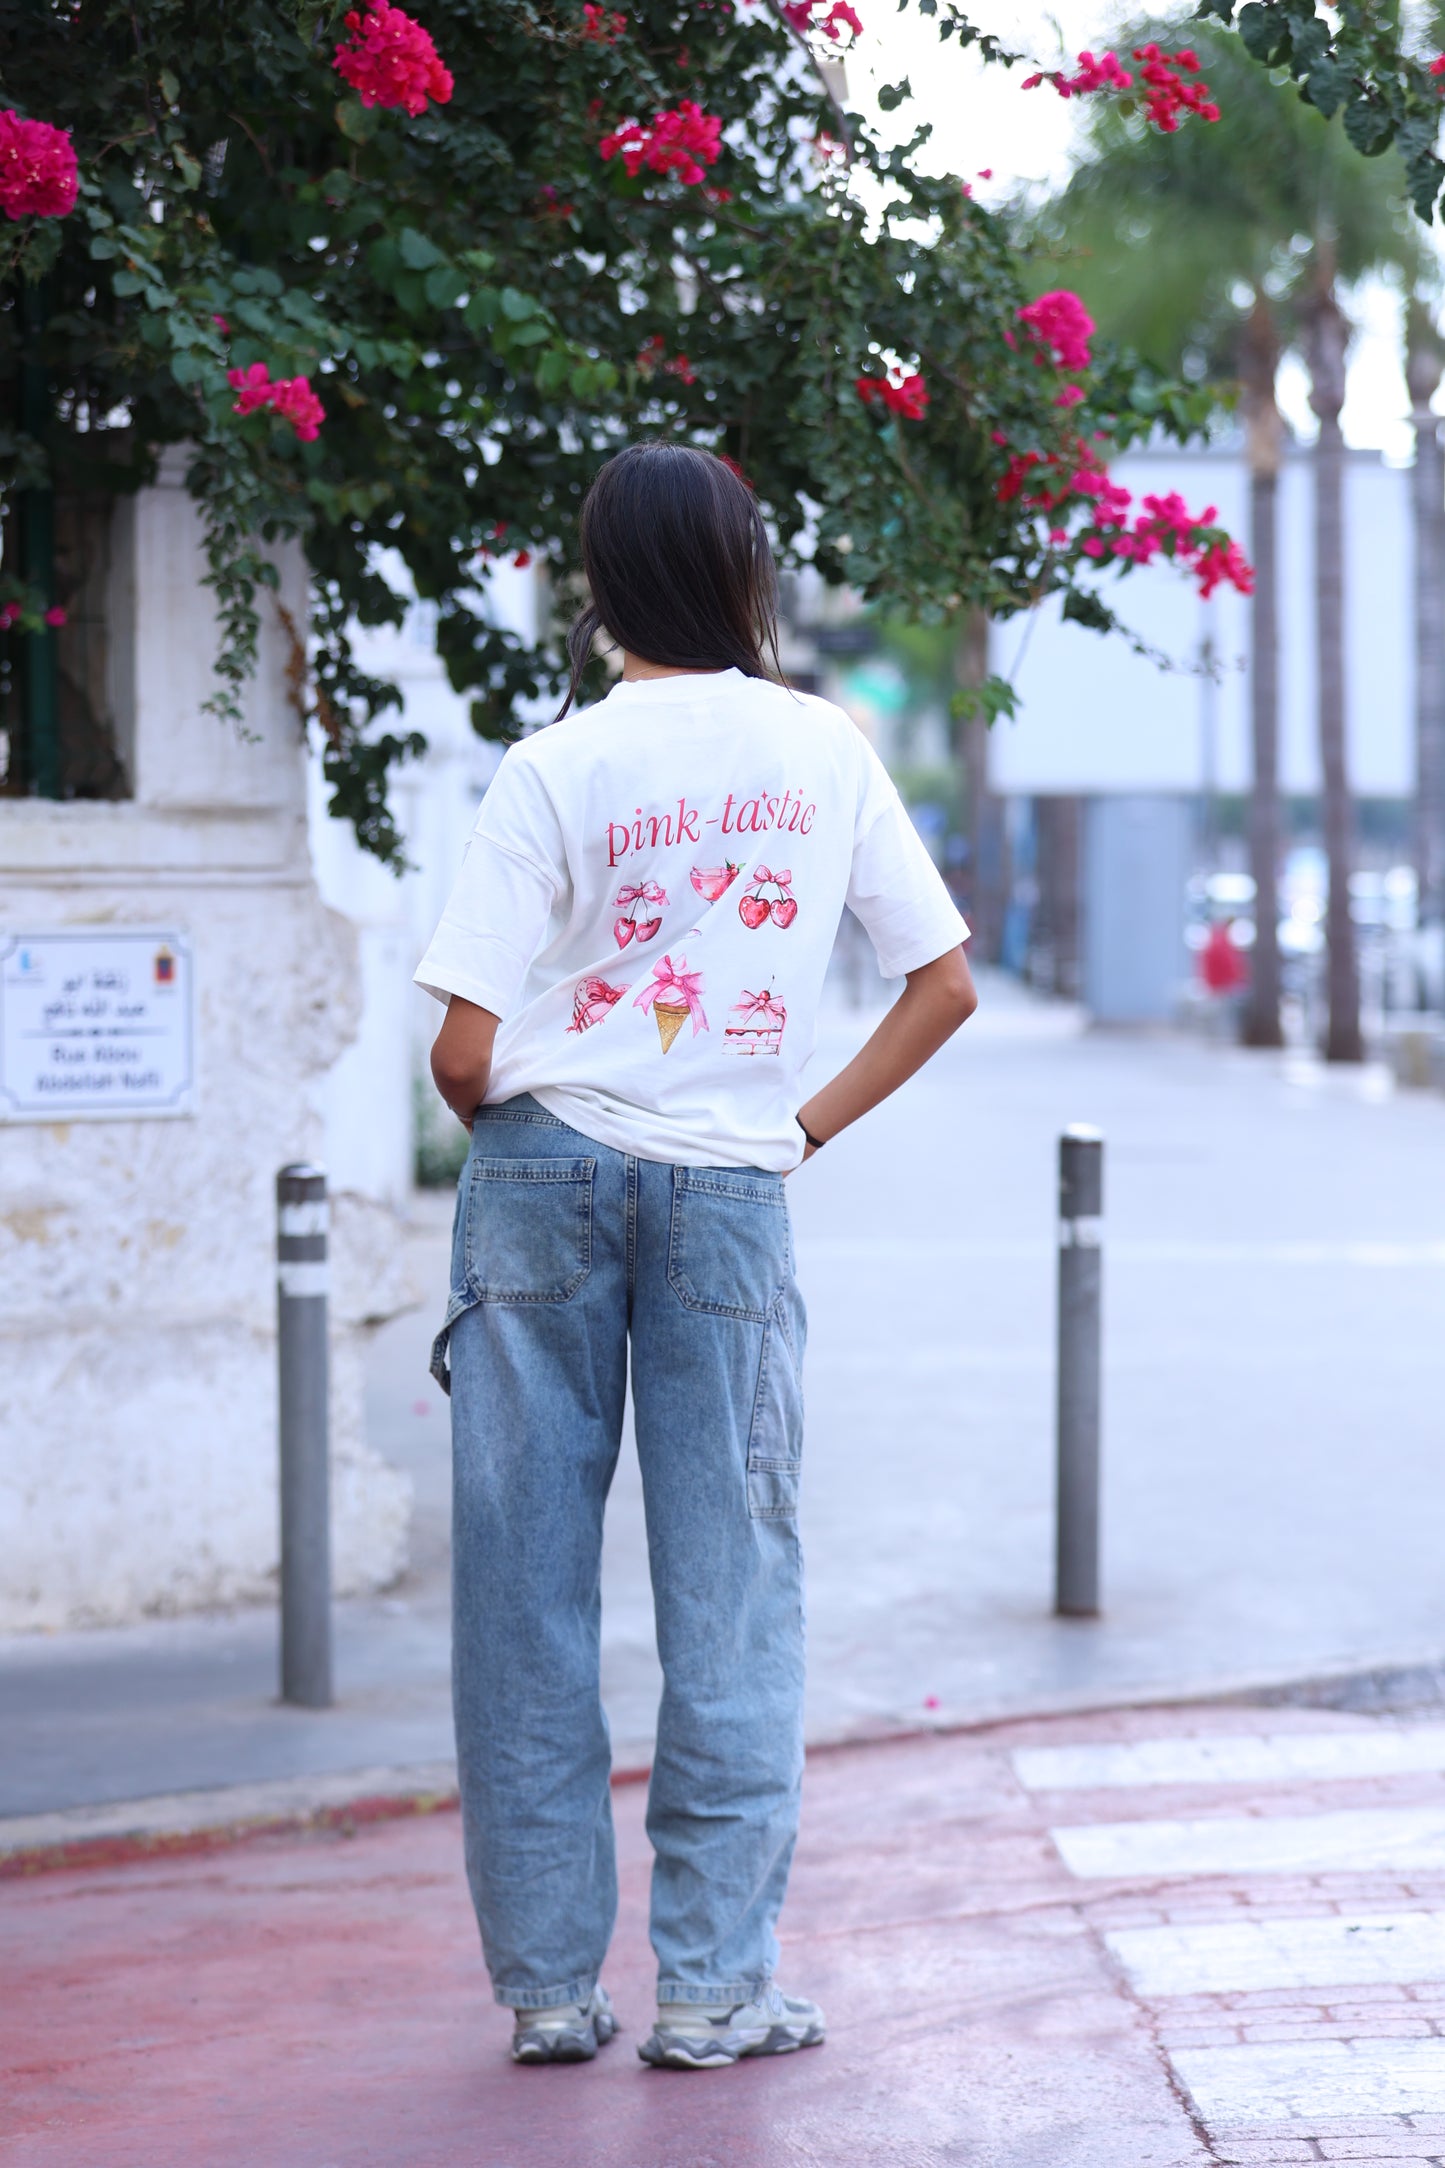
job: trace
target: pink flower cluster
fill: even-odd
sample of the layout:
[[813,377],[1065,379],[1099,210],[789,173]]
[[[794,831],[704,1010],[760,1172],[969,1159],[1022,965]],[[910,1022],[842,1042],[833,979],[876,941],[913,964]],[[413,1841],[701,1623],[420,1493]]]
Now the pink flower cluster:
[[811,30],[819,31],[833,41],[839,40],[841,33],[839,26],[844,25],[856,35],[861,34],[863,26],[860,18],[847,0],[833,0],[825,16],[817,17],[816,10],[828,0],[784,0],[782,13],[793,29],[801,35]]
[[429,98],[439,104],[450,101],[455,79],[439,58],[434,42],[423,26],[388,0],[370,0],[365,15],[353,11],[344,18],[349,38],[338,47],[333,65],[367,107],[402,108],[415,118],[425,110]]
[[627,16],[623,13],[609,10],[588,0],[584,0],[582,11],[584,22],[582,36],[587,41],[610,45],[616,43],[626,31]]
[[1123,90],[1132,87],[1133,77],[1122,66],[1114,52],[1110,51],[1097,58],[1086,48],[1077,57],[1078,74],[1069,78],[1059,70],[1046,75],[1042,72],[1036,73],[1025,80],[1021,87],[1026,90],[1034,88],[1047,78],[1063,98],[1093,93],[1108,88]]
[[696,373],[686,355],[682,353],[666,358],[666,344],[662,334],[654,334],[644,344],[636,359],[636,368],[645,379],[658,372],[675,377],[686,386],[696,382]]
[[929,401],[929,395],[923,376],[917,373],[905,374],[895,369],[885,378],[864,376],[857,379],[855,385],[858,397],[866,405],[879,401],[891,413],[905,420],[923,421]]
[[[1152,42],[1132,51],[1145,87],[1144,108],[1147,119],[1165,133],[1176,132],[1183,112],[1194,112],[1207,123],[1220,119],[1220,109],[1210,98],[1209,86],[1203,81],[1186,81],[1184,77],[1198,75],[1199,57],[1187,47],[1171,55]],[[1070,77],[1062,71],[1039,71],[1026,78],[1021,87],[1028,91],[1048,80],[1063,98],[1111,90],[1123,92],[1133,88],[1134,78],[1111,50],[1097,57],[1086,49],[1077,55],[1077,73]]]
[[258,362],[245,369],[235,368],[227,372],[228,383],[240,394],[232,411],[243,417],[259,410],[268,408],[290,422],[297,438],[302,441],[315,441],[325,414],[324,406],[312,390],[306,377],[298,376],[289,380],[271,380],[267,364]]
[[[1441,54],[1431,63],[1428,72],[1432,77],[1439,78],[1445,75],[1445,54]],[[1445,81],[1438,85],[1439,93],[1445,97]]]
[[1184,74],[1197,75],[1201,64],[1191,49],[1182,49],[1170,56],[1151,42],[1133,52],[1134,61],[1141,63],[1141,79],[1149,87],[1145,102],[1146,117],[1164,133],[1176,132],[1183,112],[1195,112],[1204,122],[1217,122],[1221,109],[1211,99],[1208,84],[1203,81],[1184,81]]
[[695,101],[685,100],[677,107],[659,112],[649,127],[630,119],[601,139],[599,149],[604,163],[619,155],[629,176],[635,178],[644,168],[662,174],[677,170],[684,185],[700,184],[706,179],[705,167],[715,164],[720,154],[722,121],[717,117],[704,113]]
[[1059,368],[1068,371],[1083,371],[1091,365],[1090,341],[1095,327],[1080,298],[1070,290],[1054,290],[1018,310],[1017,317]]
[[1209,505],[1202,514],[1192,514],[1180,493],[1146,494],[1131,527],[1127,517],[1131,493],[1115,490],[1115,503],[1106,511],[1101,503],[1096,519],[1097,531],[1085,535],[1080,544],[1082,553],[1098,561],[1111,557],[1145,566],[1162,554],[1186,565],[1198,578],[1200,595],[1206,599],[1226,581],[1246,596],[1253,592],[1254,573],[1238,544],[1216,529],[1217,508]]
[[12,108],[0,113],[0,207],[12,222],[26,216],[64,217],[73,209],[78,191],[78,164],[69,133],[46,122],[23,118]]
[[[12,601],[0,606],[0,632],[8,631],[22,620],[23,612],[20,604]],[[57,629],[68,623],[68,614],[64,607],[53,604],[43,612],[43,622],[47,628]]]

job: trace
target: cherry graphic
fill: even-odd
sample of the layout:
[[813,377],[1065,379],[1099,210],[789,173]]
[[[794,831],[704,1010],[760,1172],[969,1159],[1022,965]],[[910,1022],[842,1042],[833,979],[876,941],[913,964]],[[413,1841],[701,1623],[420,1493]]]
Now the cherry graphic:
[[637,930],[634,920],[627,916],[621,916],[614,923],[614,936],[620,948],[624,948],[633,937]]
[[635,923],[635,938],[640,943],[648,941],[656,935],[662,923],[661,915],[648,919],[638,919]]
[[782,929],[790,926],[797,914],[798,906],[796,900],[790,896],[780,896],[772,901],[770,909],[773,922]]
[[750,929],[755,930],[767,921],[769,914],[769,906],[766,900],[757,894],[746,894],[741,897],[739,904],[739,913],[745,925]]

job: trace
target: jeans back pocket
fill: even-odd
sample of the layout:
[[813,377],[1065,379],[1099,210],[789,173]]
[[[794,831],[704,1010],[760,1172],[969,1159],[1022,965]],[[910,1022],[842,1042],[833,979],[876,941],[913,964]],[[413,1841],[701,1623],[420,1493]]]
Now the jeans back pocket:
[[791,1275],[791,1255],[788,1211],[780,1177],[741,1169],[674,1167],[668,1279],[685,1309],[762,1323]]
[[560,1303],[569,1300],[585,1281],[591,1266],[592,1190],[597,1161],[591,1157],[527,1159],[474,1155],[466,1171],[462,1258],[466,1291],[472,1301],[500,1303]]

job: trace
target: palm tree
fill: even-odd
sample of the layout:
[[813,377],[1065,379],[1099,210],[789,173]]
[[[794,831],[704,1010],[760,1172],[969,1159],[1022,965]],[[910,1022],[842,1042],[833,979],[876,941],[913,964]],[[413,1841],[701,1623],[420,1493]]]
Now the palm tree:
[[1237,39],[1193,20],[1186,28],[1154,21],[1136,26],[1128,44],[1189,37],[1223,114],[1215,125],[1192,122],[1168,139],[1103,101],[1089,111],[1080,162],[1065,191],[1040,217],[1040,241],[1069,256],[1070,275],[1105,331],[1190,374],[1230,373],[1240,382],[1250,474],[1251,548],[1258,574],[1253,611],[1251,702],[1254,766],[1249,838],[1257,901],[1253,988],[1243,1034],[1249,1044],[1280,1044],[1276,893],[1279,856],[1276,484],[1283,430],[1274,395],[1279,359],[1290,345],[1305,358],[1320,428],[1316,452],[1316,591],[1322,815],[1330,871],[1328,1059],[1360,1059],[1358,965],[1348,905],[1352,823],[1345,762],[1343,687],[1342,441],[1338,422],[1348,330],[1337,289],[1385,266],[1416,269],[1420,254],[1401,207],[1402,183],[1395,154],[1369,162],[1350,148],[1337,121],[1328,121],[1246,56]]
[[1416,442],[1414,489],[1417,795],[1415,852],[1419,923],[1434,933],[1445,919],[1445,618],[1440,605],[1445,582],[1445,472],[1438,421],[1430,406],[1445,368],[1445,351],[1427,306],[1414,300],[1407,317],[1407,378]]

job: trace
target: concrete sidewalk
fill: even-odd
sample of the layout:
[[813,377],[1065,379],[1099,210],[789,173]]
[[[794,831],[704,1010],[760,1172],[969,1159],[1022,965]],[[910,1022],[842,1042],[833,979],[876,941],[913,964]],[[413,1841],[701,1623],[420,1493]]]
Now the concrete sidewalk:
[[[918,1080],[789,1184],[810,1318],[804,1536],[809,1562],[812,1740],[1255,1685],[1445,1654],[1439,1563],[1445,1549],[1438,1410],[1445,1402],[1445,1101],[1392,1092],[1385,1077],[1181,1040],[1083,1033],[1076,1016],[990,982],[979,1016]],[[447,1199],[423,1204],[418,1251],[435,1292],[426,1312],[383,1331],[372,1372],[372,1436],[417,1482],[412,1570],[393,1592],[337,1611],[339,1707],[317,1716],[275,1706],[275,1620],[264,1612],[15,1641],[0,1649],[0,1818],[215,1786],[442,1763],[449,1755],[445,1403],[425,1375],[425,1351],[445,1287]],[[1095,1120],[1107,1133],[1105,1619],[1089,1624],[1050,1617],[1054,1155],[1061,1126]],[[647,1760],[657,1689],[637,1467],[626,1445],[611,1505],[604,1583],[604,1687],[621,1764]],[[828,1020],[817,1069],[837,1067],[870,1020],[838,1012]]]
[[805,1786],[804,1829],[783,1929],[783,1979],[825,2004],[828,2044],[794,2057],[695,2075],[646,2071],[634,2053],[652,2004],[642,1786],[617,1791],[623,1909],[607,1975],[626,2030],[592,2066],[518,2071],[505,2060],[508,2019],[490,2002],[462,1881],[458,1818],[451,1813],[94,1870],[35,1875],[0,1887],[0,2154],[8,2168],[720,2168],[1277,2168],[1282,2162],[1445,2163],[1445,1728],[1229,1707],[1064,1720],[814,1755]]

